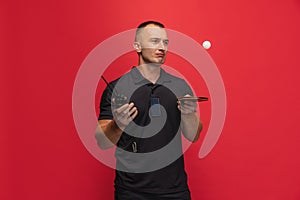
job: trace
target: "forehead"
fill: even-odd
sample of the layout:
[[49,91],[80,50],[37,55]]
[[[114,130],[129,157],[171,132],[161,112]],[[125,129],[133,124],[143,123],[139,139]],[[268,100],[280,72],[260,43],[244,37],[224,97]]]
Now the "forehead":
[[164,28],[162,28],[152,24],[150,24],[148,25],[141,30],[141,34],[140,35],[144,38],[167,38],[167,34]]

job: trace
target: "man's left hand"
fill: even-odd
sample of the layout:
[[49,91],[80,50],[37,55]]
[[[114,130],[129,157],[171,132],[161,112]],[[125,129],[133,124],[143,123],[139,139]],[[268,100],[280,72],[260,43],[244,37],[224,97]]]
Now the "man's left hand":
[[[186,115],[191,114],[196,112],[197,103],[193,101],[185,100],[180,100],[182,101],[178,101],[178,109],[182,112],[180,113]],[[185,95],[185,97],[190,97],[190,95]]]

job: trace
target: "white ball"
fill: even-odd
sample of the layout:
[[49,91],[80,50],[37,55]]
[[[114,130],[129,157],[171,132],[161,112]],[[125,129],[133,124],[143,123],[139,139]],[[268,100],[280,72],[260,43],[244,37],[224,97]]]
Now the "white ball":
[[207,40],[202,43],[203,48],[208,49],[211,47],[211,42]]

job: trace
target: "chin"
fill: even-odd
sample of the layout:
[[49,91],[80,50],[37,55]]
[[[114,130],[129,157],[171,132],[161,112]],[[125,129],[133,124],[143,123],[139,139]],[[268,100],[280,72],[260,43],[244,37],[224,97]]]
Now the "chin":
[[165,60],[166,59],[160,59],[162,60],[157,60],[152,63],[163,64],[164,64]]
[[153,64],[161,65],[164,64],[164,61],[161,61],[157,62],[153,62]]

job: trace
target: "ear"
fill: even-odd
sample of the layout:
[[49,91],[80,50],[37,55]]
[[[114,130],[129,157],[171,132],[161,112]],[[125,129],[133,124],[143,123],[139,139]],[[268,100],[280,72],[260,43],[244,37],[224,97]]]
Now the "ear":
[[133,45],[135,50],[139,53],[141,52],[141,46],[139,42],[134,42],[134,44]]

